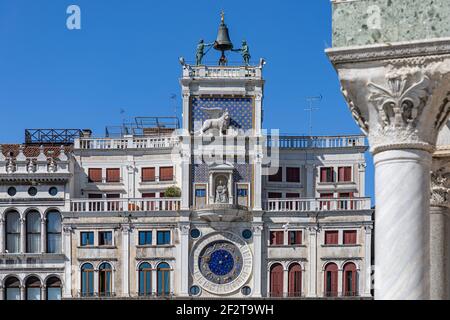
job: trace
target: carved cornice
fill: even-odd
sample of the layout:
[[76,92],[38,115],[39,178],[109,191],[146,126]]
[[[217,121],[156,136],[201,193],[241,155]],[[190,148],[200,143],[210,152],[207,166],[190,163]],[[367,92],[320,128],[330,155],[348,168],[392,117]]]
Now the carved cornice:
[[326,52],[330,60],[335,66],[340,64],[364,62],[384,60],[390,60],[420,57],[427,57],[429,58],[433,56],[437,57],[443,55],[450,54],[450,38],[437,40],[401,42],[393,44],[387,44],[364,46],[340,48],[334,48],[326,50]]

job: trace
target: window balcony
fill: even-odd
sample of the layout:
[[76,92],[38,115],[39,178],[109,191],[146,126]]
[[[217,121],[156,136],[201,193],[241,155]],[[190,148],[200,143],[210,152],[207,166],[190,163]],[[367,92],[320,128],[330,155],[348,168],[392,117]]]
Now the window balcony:
[[347,199],[341,198],[330,199],[324,198],[317,198],[315,199],[269,199],[265,201],[264,207],[265,211],[272,212],[301,212],[324,211],[348,211],[371,210],[371,198],[351,198]]
[[152,198],[138,199],[119,198],[115,199],[75,199],[70,201],[72,212],[138,212],[161,211],[177,211],[180,209],[181,199],[177,198]]

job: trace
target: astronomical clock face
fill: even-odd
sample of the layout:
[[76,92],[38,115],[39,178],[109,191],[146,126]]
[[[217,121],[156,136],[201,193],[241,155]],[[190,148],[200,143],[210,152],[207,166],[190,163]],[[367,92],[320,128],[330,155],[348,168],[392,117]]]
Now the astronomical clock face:
[[200,254],[198,264],[199,262],[199,268],[203,276],[210,281],[217,284],[226,284],[231,282],[239,276],[242,270],[242,263],[243,261],[241,252],[234,243],[223,241],[219,241],[208,244]]
[[247,283],[251,275],[252,269],[252,254],[246,242],[239,237],[231,233],[216,233],[202,239],[194,246],[191,263],[191,270],[195,285],[198,285],[208,292],[219,295],[223,295],[230,294],[239,290]]

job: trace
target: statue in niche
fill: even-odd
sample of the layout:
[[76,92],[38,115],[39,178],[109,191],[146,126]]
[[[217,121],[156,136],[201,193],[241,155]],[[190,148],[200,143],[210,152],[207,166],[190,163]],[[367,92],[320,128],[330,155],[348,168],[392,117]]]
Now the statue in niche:
[[223,179],[220,179],[216,187],[216,195],[215,202],[220,204],[224,204],[228,203],[228,190],[226,184]]

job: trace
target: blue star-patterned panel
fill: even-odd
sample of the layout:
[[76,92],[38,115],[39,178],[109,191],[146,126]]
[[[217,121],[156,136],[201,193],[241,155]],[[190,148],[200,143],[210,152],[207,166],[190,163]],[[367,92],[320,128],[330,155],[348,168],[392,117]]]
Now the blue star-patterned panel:
[[249,130],[253,128],[253,99],[244,97],[194,97],[192,100],[192,121],[191,128],[195,129],[197,123],[197,127],[202,125],[204,121],[210,119],[210,115],[204,109],[217,109],[228,110],[231,117],[230,126],[234,128],[234,129]]
[[[234,166],[235,168],[233,172],[233,181],[236,183],[247,183],[251,182],[252,174],[252,166],[249,164],[239,164],[235,163]],[[192,169],[193,179],[195,183],[209,183],[209,178],[208,165],[206,164],[193,164]]]

